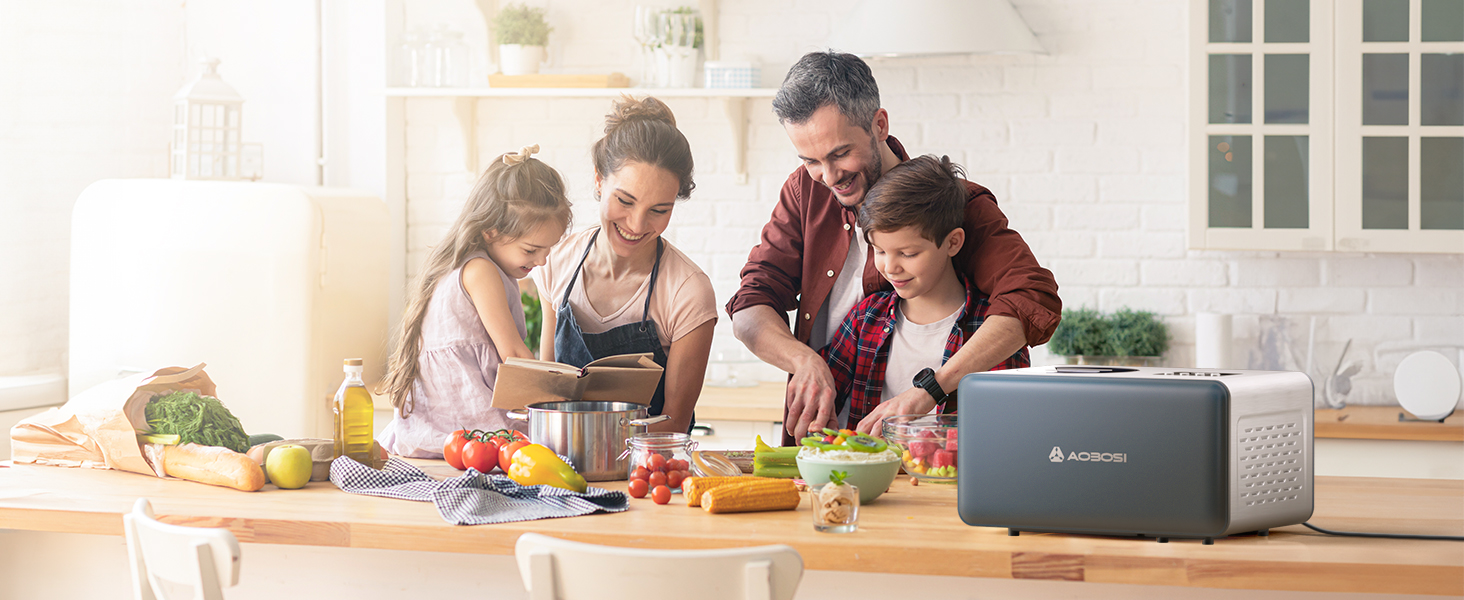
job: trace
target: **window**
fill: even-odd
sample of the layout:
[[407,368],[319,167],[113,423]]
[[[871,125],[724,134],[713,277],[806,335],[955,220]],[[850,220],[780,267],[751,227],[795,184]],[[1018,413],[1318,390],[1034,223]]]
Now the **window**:
[[1192,105],[1190,246],[1202,249],[1324,250],[1423,252],[1464,252],[1464,0],[1192,0]]

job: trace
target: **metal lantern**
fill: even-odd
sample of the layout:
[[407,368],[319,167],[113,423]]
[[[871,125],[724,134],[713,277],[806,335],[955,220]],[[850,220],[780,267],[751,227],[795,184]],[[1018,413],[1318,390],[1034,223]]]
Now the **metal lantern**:
[[235,90],[221,79],[217,71],[220,59],[204,57],[199,61],[203,68],[197,77],[183,86],[174,97],[175,103],[170,168],[171,176],[176,179],[230,180],[240,179],[241,136],[241,108],[244,100]]

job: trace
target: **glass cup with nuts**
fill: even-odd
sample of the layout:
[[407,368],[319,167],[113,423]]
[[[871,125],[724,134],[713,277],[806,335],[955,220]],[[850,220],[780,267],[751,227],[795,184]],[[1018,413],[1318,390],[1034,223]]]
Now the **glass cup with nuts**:
[[830,476],[830,482],[821,486],[810,488],[814,527],[816,531],[830,533],[848,533],[857,531],[859,504],[859,492],[857,487],[842,480],[847,474],[841,471],[834,471]]

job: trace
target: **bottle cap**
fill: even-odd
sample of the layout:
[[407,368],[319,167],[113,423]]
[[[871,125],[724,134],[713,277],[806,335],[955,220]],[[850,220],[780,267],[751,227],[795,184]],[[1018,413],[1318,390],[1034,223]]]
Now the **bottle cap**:
[[344,359],[344,366],[363,366],[363,359],[357,358]]

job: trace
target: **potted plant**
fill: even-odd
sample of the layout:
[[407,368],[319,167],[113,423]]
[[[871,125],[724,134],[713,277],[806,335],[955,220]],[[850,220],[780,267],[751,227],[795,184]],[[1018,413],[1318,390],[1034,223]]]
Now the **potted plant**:
[[1048,349],[1052,354],[1066,357],[1067,364],[1144,366],[1158,366],[1168,348],[1169,340],[1167,326],[1152,313],[1132,310],[1125,307],[1108,316],[1088,308],[1064,310],[1062,320],[1048,343]]
[[498,42],[500,70],[505,75],[537,74],[540,65],[544,60],[548,36],[552,29],[545,20],[546,9],[514,4],[509,4],[499,11],[490,24],[493,38]]

